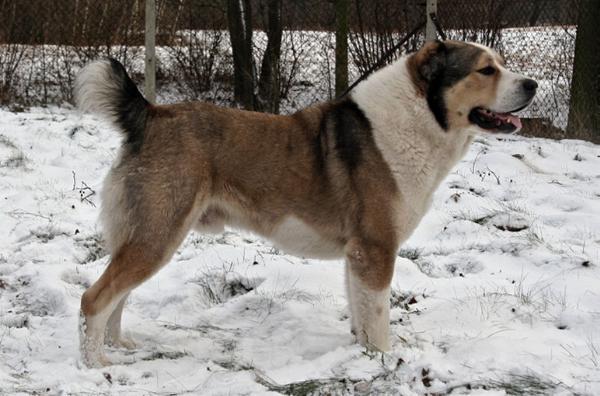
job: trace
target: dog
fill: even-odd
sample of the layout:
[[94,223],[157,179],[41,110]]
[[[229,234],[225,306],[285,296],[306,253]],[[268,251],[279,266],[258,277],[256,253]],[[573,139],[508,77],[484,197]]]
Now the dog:
[[507,70],[501,57],[491,49],[478,44],[453,41],[433,41],[414,52],[377,71],[342,98],[308,107],[291,115],[275,115],[221,107],[203,102],[154,105],[145,100],[120,63],[111,59],[95,61],[81,70],[76,80],[74,95],[80,110],[97,113],[111,120],[124,137],[120,153],[106,178],[102,192],[102,224],[111,259],[103,275],[82,295],[80,328],[82,361],[91,368],[110,364],[103,351],[105,345],[132,348],[135,344],[121,336],[121,315],[128,294],[166,264],[190,230],[220,234],[225,226],[249,230],[263,237],[284,251],[305,257],[346,260],[346,284],[351,317],[351,330],[360,344],[379,351],[390,350],[389,333],[390,288],[396,255],[401,244],[409,237],[430,206],[433,192],[466,152],[476,133],[513,133],[522,127],[518,117],[512,114],[531,104],[538,86],[534,80]]

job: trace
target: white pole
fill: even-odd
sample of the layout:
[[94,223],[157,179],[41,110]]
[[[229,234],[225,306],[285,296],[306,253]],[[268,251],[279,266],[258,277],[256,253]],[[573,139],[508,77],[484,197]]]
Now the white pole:
[[145,0],[145,89],[144,91],[146,99],[151,103],[155,103],[156,99],[156,65],[155,46],[156,24],[156,13],[155,0]]
[[426,0],[426,16],[427,20],[426,27],[426,35],[425,37],[426,41],[436,40],[437,36],[437,32],[436,27],[432,20],[430,16],[431,13],[435,13],[437,16],[437,0]]

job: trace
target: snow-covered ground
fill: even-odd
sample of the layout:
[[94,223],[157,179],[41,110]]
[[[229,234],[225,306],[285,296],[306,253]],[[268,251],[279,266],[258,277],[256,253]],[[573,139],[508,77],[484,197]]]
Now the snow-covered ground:
[[488,395],[517,394],[600,395],[600,147],[580,141],[554,141],[507,136],[480,137],[436,193],[433,207],[399,255],[393,282],[392,352],[375,355],[352,343],[345,300],[342,262],[320,262],[286,255],[253,236],[230,231],[219,237],[191,234],[166,268],[132,294],[124,315],[124,330],[141,345],[137,351],[111,350],[109,356],[117,364],[103,369],[86,369],[79,361],[77,328],[79,300],[84,289],[99,276],[107,262],[97,223],[100,186],[119,145],[119,136],[104,123],[68,109],[53,108],[17,113],[0,111],[0,394],[205,394],[218,395],[283,393],[302,394],[457,394]]

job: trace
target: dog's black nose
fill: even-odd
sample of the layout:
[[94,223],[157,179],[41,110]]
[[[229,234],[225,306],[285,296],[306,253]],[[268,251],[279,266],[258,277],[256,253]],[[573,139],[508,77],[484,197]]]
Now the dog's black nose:
[[525,91],[527,92],[531,92],[531,93],[535,92],[538,86],[537,82],[535,80],[531,79],[525,79],[522,84]]

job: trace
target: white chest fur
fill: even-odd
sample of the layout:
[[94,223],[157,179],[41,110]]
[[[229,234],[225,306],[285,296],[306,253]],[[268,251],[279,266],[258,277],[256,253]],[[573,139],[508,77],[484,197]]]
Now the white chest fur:
[[430,206],[433,193],[452,168],[466,152],[471,141],[472,132],[467,130],[457,131],[446,131],[441,128],[429,109],[425,98],[418,95],[409,77],[404,59],[384,68],[356,87],[352,97],[364,112],[372,125],[375,140],[394,176],[402,197],[398,220],[407,238]]

